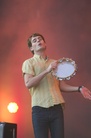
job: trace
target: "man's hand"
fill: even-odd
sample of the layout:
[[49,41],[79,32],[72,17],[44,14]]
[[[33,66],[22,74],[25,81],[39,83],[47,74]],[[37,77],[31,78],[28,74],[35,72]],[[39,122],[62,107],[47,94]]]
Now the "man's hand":
[[91,91],[87,89],[87,88],[83,86],[81,89],[81,91],[80,91],[84,98],[91,100]]
[[52,70],[57,68],[58,62],[59,61],[53,61],[48,67],[47,69],[46,69],[48,73],[52,71]]

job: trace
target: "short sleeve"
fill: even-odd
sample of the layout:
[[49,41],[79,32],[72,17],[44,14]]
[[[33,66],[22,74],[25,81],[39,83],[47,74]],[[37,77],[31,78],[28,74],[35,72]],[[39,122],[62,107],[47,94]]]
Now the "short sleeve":
[[34,71],[33,66],[31,62],[32,61],[27,60],[23,62],[22,67],[22,73],[25,74],[30,74],[34,75],[35,74]]

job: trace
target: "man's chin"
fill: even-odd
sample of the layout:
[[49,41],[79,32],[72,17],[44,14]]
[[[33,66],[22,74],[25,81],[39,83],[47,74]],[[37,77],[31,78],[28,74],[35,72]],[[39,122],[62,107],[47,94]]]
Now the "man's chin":
[[45,51],[46,49],[46,47],[40,47],[36,50],[39,51]]

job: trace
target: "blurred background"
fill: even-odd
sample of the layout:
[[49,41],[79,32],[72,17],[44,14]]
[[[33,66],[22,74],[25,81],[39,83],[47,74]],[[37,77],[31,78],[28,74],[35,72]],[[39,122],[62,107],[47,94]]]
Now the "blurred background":
[[[27,59],[33,57],[27,46],[27,39],[31,34],[36,32],[40,33],[45,37],[47,45],[47,53],[50,58],[57,59],[64,57],[72,58],[76,63],[78,67],[77,75],[67,82],[70,84],[80,86],[78,85],[83,85],[87,87],[87,88],[91,90],[91,1],[87,0],[49,0],[12,0],[0,0],[0,70],[1,74],[0,81],[0,122],[6,122],[17,123],[18,128],[17,129],[17,138],[34,138],[33,130],[32,126],[31,109],[31,98],[29,93],[27,89],[24,84],[21,70],[23,61]],[[84,99],[80,93],[69,94],[63,93],[64,98],[66,102],[66,107],[64,111],[65,123],[65,138],[91,138],[91,101]],[[19,107],[18,111],[15,113],[9,113],[7,107],[10,102],[16,102]]]

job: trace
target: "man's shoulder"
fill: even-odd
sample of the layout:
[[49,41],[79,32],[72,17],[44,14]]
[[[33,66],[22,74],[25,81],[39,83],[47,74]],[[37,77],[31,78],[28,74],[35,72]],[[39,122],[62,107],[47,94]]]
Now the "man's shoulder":
[[32,57],[27,59],[22,63],[32,63],[34,60],[34,58]]

